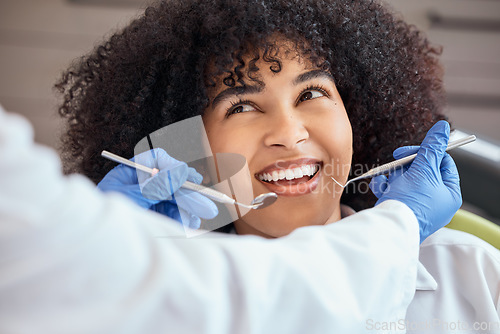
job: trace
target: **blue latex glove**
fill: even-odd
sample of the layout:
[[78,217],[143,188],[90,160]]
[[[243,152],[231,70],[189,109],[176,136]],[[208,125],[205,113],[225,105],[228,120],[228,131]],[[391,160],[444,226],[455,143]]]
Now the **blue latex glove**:
[[186,180],[200,184],[203,177],[193,168],[188,167],[186,163],[177,160],[171,157],[162,149],[156,149],[140,154],[130,160],[151,168],[157,168],[161,171],[153,177],[149,174],[121,164],[117,166],[103,178],[97,187],[105,192],[113,191],[123,194],[140,206],[168,216],[191,228],[200,228],[200,218],[207,219],[213,219],[218,213],[217,207],[211,200],[200,194],[186,189],[179,189]]
[[462,199],[459,182],[459,175],[455,164],[450,155],[445,152],[448,143],[450,130],[449,124],[445,121],[440,121],[431,128],[420,146],[409,146],[398,148],[393,154],[395,159],[399,159],[414,153],[418,153],[416,159],[407,167],[392,172],[388,178],[383,175],[373,178],[369,187],[378,198],[377,204],[390,199],[397,200],[407,205],[415,214],[420,226],[420,242],[424,241],[427,237],[450,222],[453,216],[462,204]]

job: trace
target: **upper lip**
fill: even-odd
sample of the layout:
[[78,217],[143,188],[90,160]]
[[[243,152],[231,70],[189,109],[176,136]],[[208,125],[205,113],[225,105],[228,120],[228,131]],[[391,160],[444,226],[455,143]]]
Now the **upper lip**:
[[307,165],[315,165],[313,164],[322,165],[322,161],[314,158],[299,158],[301,159],[287,160],[289,161],[282,160],[278,160],[271,164],[267,166],[255,174],[257,175],[265,173],[270,173],[276,170],[278,171],[302,166]]

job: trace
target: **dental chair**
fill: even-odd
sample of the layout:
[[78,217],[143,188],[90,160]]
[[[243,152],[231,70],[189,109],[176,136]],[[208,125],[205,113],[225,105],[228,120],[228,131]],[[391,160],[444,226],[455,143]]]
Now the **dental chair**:
[[470,212],[460,209],[454,216],[451,221],[446,227],[452,229],[463,231],[476,236],[476,237],[480,238],[489,243],[498,249],[500,249],[500,226],[495,224],[488,220]]

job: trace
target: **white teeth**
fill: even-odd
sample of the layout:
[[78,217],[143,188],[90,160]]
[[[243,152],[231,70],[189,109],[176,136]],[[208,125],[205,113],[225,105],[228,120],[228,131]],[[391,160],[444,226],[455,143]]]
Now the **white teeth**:
[[311,170],[309,165],[305,165],[307,166],[303,166],[301,167],[303,175],[307,175],[310,176],[311,174]]
[[305,176],[311,176],[315,174],[319,169],[319,165],[315,164],[313,165],[306,165],[298,167],[291,169],[279,170],[275,170],[269,173],[264,173],[258,175],[259,180],[269,182],[273,181],[274,182],[285,179],[288,180],[292,180],[297,178],[301,178]]
[[293,169],[293,170],[295,178],[302,178],[304,176],[302,172],[301,168],[297,168]]

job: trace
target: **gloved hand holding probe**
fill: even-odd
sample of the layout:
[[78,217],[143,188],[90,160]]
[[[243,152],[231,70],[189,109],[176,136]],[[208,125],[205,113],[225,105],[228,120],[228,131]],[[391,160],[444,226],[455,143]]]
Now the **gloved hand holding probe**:
[[450,132],[449,124],[445,121],[440,121],[431,128],[420,146],[407,146],[396,149],[393,154],[396,160],[417,152],[417,156],[410,166],[392,172],[388,177],[381,175],[373,178],[370,184],[371,189],[378,199],[377,204],[389,199],[393,199],[402,202],[412,209],[418,220],[420,227],[420,242],[424,241],[427,237],[448,223],[462,204],[462,197],[460,189],[458,170],[453,160],[446,150]]
[[209,219],[214,218],[218,213],[217,206],[208,198],[200,194],[180,187],[187,180],[200,184],[203,177],[193,168],[188,167],[186,163],[177,160],[171,157],[162,149],[156,149],[140,154],[130,160],[152,168],[156,166],[159,170],[158,174],[152,176],[142,171],[121,164],[117,166],[106,175],[97,186],[104,192],[115,191],[125,195],[139,205],[170,217],[192,228],[200,228],[200,218]]

